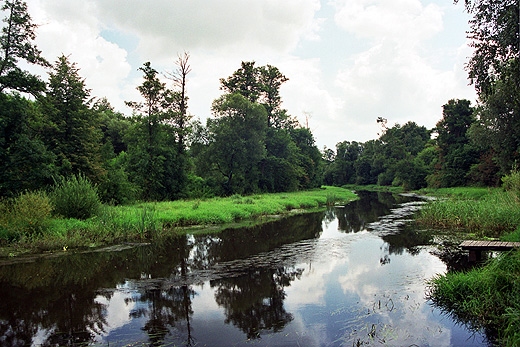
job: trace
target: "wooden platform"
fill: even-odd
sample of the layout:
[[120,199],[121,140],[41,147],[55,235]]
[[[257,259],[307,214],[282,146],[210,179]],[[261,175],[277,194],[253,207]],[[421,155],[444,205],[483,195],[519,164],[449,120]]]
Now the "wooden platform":
[[469,262],[477,261],[482,259],[482,252],[489,251],[508,251],[516,248],[520,248],[520,242],[513,242],[491,241],[482,241],[466,240],[461,243],[460,246],[462,249],[469,250]]

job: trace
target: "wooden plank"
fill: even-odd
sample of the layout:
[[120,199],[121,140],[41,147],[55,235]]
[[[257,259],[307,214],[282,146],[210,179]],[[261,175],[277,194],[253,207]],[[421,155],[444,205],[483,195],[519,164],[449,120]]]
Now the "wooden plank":
[[485,241],[469,240],[465,240],[459,245],[464,249],[487,250],[509,250],[515,248],[520,248],[520,242],[514,242],[492,241]]

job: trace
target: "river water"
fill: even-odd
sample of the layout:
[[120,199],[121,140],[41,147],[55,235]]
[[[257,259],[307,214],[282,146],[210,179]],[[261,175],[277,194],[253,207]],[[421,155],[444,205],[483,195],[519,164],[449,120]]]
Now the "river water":
[[91,252],[4,262],[0,267],[0,346],[46,346],[77,345],[114,346],[439,346],[488,346],[484,334],[471,330],[435,308],[425,298],[425,281],[453,266],[442,261],[436,246],[442,238],[437,232],[416,230],[408,218],[424,203],[414,198],[387,194],[361,192],[359,201],[325,211],[290,217],[246,229],[228,229],[219,234],[205,235],[198,234],[172,238],[153,245],[128,245]]

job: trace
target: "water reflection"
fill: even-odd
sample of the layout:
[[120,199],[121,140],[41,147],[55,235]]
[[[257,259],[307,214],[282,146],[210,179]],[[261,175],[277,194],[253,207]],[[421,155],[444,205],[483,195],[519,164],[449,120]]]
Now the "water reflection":
[[404,222],[418,206],[409,198],[387,194],[363,194],[360,200],[345,207],[285,219],[245,230],[229,229],[217,235],[195,235],[172,238],[155,244],[104,252],[42,258],[36,261],[0,266],[0,346],[114,345],[145,344],[152,346],[175,345],[205,345],[218,346],[264,344],[285,346],[413,345],[457,346],[462,345],[484,345],[482,335],[475,335],[428,305],[424,298],[424,280],[446,270],[446,265],[429,251],[435,234],[418,231]]

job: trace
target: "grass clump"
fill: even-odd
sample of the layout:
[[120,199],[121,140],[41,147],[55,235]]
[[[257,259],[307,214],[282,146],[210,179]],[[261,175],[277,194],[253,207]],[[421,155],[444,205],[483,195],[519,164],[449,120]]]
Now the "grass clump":
[[428,285],[427,296],[436,305],[447,312],[451,312],[456,318],[471,325],[476,329],[484,329],[492,336],[496,336],[502,346],[517,346],[520,341],[520,290],[520,251],[511,251],[491,260],[483,267],[473,269],[466,273],[456,272],[438,276],[429,281]]
[[511,192],[516,198],[516,199],[520,201],[520,171],[516,168],[512,170],[510,174],[505,176],[502,178],[503,188],[507,191]]
[[65,218],[73,218],[83,220],[87,219],[95,215],[99,210],[101,203],[95,187],[91,183],[84,175],[74,175],[68,178],[63,178],[56,182],[54,187],[50,195],[54,206],[54,213]]

